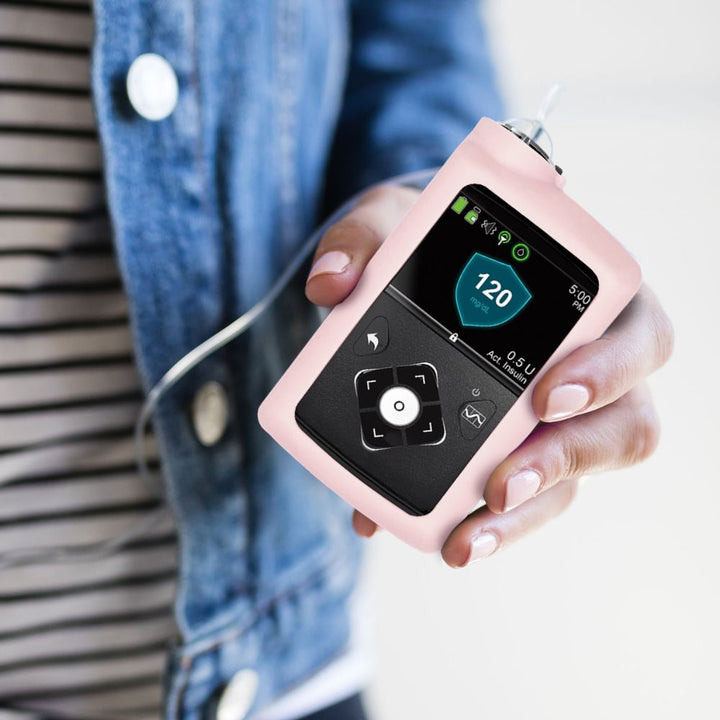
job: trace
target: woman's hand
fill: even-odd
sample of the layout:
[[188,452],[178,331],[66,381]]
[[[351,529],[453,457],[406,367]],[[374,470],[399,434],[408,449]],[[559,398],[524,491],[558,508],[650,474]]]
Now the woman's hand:
[[473,513],[453,530],[443,548],[443,557],[449,565],[458,567],[493,553],[502,546],[513,542],[562,512],[573,501],[579,479],[586,474],[629,466],[647,458],[657,446],[661,427],[645,380],[646,376],[666,362],[672,350],[673,334],[670,322],[650,289],[643,285],[635,297],[602,337],[576,350],[544,373],[533,391],[533,409],[542,423],[491,474],[484,492],[486,506]]
[[[533,392],[533,408],[542,423],[492,472],[484,492],[486,506],[472,513],[453,530],[442,549],[443,558],[452,567],[461,567],[474,560],[486,557],[557,516],[573,501],[579,479],[585,474],[632,465],[650,456],[659,439],[659,422],[644,378],[667,361],[673,347],[673,328],[652,291],[644,286],[601,338],[576,350],[544,373]],[[325,307],[341,302],[351,292],[372,255],[417,197],[417,190],[380,185],[367,193],[356,208],[328,231],[319,244],[305,290],[310,301]],[[377,528],[373,522],[356,511],[352,521],[358,534],[370,537]]]

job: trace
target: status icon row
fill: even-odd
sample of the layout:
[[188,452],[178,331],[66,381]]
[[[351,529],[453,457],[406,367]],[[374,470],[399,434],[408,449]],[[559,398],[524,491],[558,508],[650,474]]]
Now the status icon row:
[[[475,206],[465,212],[470,202],[465,196],[459,195],[450,208],[459,215],[464,213],[464,219],[468,224],[473,225],[478,221],[481,211],[479,207]],[[519,262],[524,262],[530,256],[530,248],[524,243],[516,243],[511,250],[512,258]],[[497,224],[494,220],[486,219],[480,224],[486,235],[493,236],[497,230]],[[498,247],[510,243],[512,239],[512,234],[507,230],[502,230],[497,233]]]

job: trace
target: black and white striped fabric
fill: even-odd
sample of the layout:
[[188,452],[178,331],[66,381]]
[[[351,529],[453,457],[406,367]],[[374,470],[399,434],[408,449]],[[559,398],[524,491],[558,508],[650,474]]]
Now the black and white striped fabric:
[[[92,17],[89,3],[66,0],[0,0],[0,554],[34,547],[78,546],[119,535],[156,505],[135,472],[131,430],[142,399],[133,357],[127,305],[113,254],[101,175],[101,155],[94,121],[89,82]],[[106,558],[81,562],[57,561],[3,569],[0,559],[0,718],[157,719],[160,713],[162,672],[167,641],[174,632],[171,608],[175,588],[176,538],[170,519],[147,535]]]

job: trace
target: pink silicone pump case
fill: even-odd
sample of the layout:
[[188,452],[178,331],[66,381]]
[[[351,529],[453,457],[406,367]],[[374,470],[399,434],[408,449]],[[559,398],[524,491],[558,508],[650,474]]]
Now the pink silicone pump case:
[[376,492],[327,453],[299,427],[295,419],[296,406],[369,307],[381,293],[465,185],[482,184],[555,239],[595,272],[599,282],[599,292],[542,370],[547,369],[575,349],[599,337],[638,291],[641,280],[640,267],[627,250],[599,223],[563,192],[564,180],[550,163],[501,125],[484,117],[444,164],[369,263],[356,288],[346,300],[334,308],[260,406],[258,415],[261,426],[287,451],[311,473],[360,512],[407,543],[425,552],[438,551],[453,528],[479,504],[489,474],[535,427],[539,421],[531,407],[532,391],[542,372],[530,383],[431,512],[420,516],[410,515]]

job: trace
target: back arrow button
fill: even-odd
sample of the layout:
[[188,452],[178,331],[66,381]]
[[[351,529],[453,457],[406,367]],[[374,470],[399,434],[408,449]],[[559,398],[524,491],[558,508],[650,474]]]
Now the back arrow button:
[[389,331],[388,322],[386,318],[382,316],[377,316],[364,328],[362,333],[358,337],[354,345],[354,351],[356,355],[362,356],[378,354],[384,351],[387,347],[389,343]]

